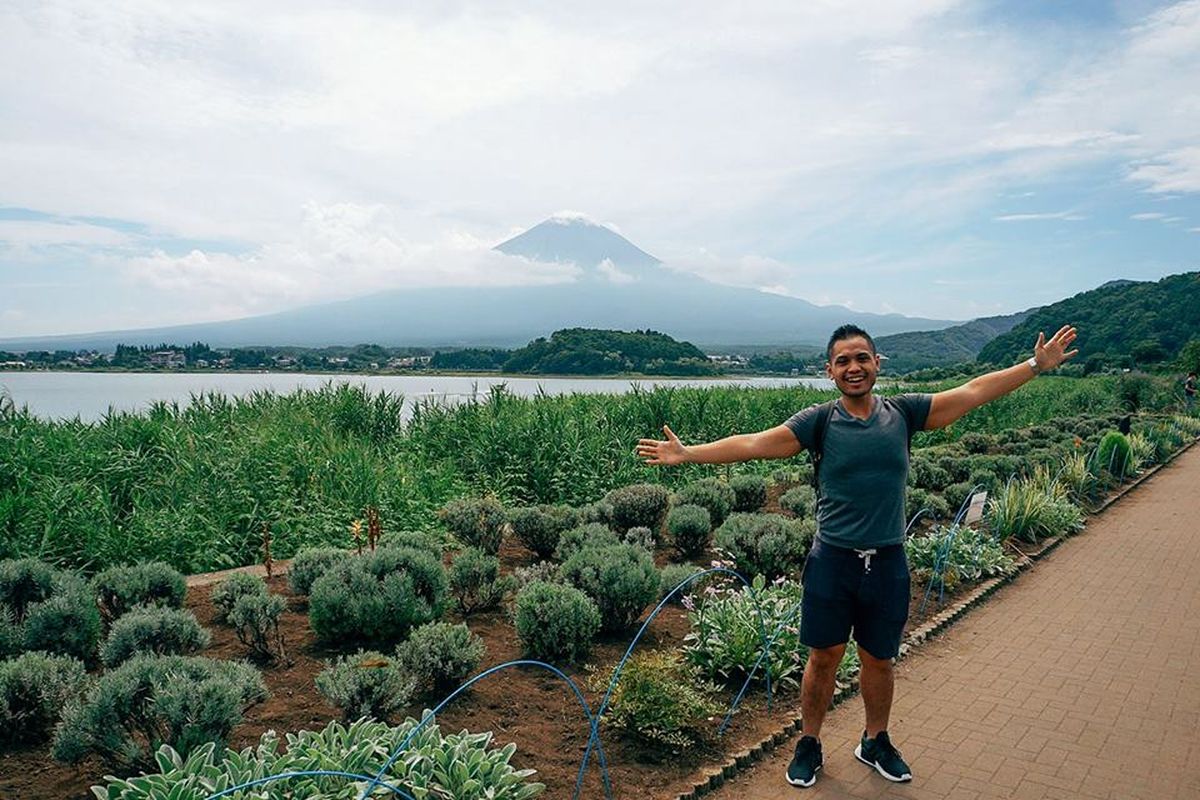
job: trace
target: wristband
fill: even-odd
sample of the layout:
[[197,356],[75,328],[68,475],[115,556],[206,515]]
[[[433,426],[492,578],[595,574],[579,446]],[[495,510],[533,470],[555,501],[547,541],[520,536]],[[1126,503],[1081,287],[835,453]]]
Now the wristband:
[[1038,365],[1035,357],[1031,357],[1026,363],[1031,369],[1035,377],[1036,376],[1040,375],[1042,371]]

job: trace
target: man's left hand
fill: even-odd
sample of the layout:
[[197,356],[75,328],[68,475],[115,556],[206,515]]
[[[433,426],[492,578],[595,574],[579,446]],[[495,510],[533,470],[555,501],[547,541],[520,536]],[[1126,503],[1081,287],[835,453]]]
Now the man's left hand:
[[1035,348],[1034,357],[1038,366],[1038,371],[1043,372],[1053,370],[1078,353],[1079,349],[1066,350],[1076,339],[1077,331],[1073,326],[1064,325],[1047,342],[1044,332],[1040,332]]

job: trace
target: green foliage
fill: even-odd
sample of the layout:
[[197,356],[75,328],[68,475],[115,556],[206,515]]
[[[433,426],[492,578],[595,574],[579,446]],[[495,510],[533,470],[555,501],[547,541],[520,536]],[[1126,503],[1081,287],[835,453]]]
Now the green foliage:
[[608,502],[602,500],[597,502],[585,505],[578,509],[579,519],[579,524],[582,525],[597,523],[607,526],[611,526],[613,521],[613,508]]
[[650,528],[644,527],[634,527],[628,529],[622,538],[623,543],[636,546],[652,554],[656,545],[656,538],[654,533]]
[[10,618],[16,623],[24,620],[28,607],[48,599],[54,594],[57,572],[50,566],[35,559],[25,559],[7,559],[0,562],[0,609],[6,610]]
[[270,594],[245,594],[238,598],[230,612],[227,621],[233,627],[240,642],[250,650],[252,656],[263,660],[286,659],[284,642],[280,627],[280,618],[286,607],[286,602],[282,596]]
[[0,660],[7,659],[22,653],[24,641],[24,632],[23,627],[16,623],[6,609],[0,608]]
[[439,517],[448,530],[462,542],[494,555],[498,552],[507,515],[503,505],[493,497],[465,498],[450,502],[439,511]]
[[[288,734],[283,744],[272,730],[262,735],[257,745],[238,752],[206,744],[185,756],[165,745],[156,754],[158,773],[124,779],[107,777],[106,786],[92,787],[98,800],[205,800],[217,790],[271,776],[319,769],[368,775],[379,774],[391,755],[407,740],[417,721],[410,719],[396,727],[372,720],[359,720],[347,726],[334,721],[321,730]],[[405,754],[382,773],[381,779],[415,797],[467,800],[529,800],[544,791],[543,784],[528,782],[534,770],[516,770],[509,763],[517,747],[492,748],[492,733],[442,735],[437,725],[430,723],[414,735]],[[258,800],[358,800],[365,786],[342,777],[304,776],[265,783],[252,791]],[[396,796],[382,788],[371,797]]]
[[807,657],[807,649],[799,641],[800,600],[802,589],[797,581],[778,580],[770,584],[760,575],[753,580],[751,587],[731,582],[707,588],[688,615],[691,630],[685,638],[686,657],[708,677],[732,684],[743,681],[763,656],[765,642],[779,629],[768,656],[755,674],[755,680],[763,681],[768,673],[774,685],[787,684],[794,685]]
[[947,470],[943,469],[940,464],[916,452],[912,457],[907,480],[910,485],[935,492],[941,490],[952,482],[950,474]]
[[1014,480],[1005,484],[997,491],[989,496],[986,512],[986,519],[992,534],[1002,541],[1012,537],[1029,542],[1035,542],[1039,539],[1073,533],[1083,527],[1082,511],[1056,490],[1052,491],[1029,480]]
[[962,582],[973,582],[1006,573],[1014,567],[1014,560],[995,537],[988,533],[971,527],[948,525],[937,527],[923,535],[909,537],[904,545],[911,572],[916,580],[926,583],[932,581],[951,590]]
[[313,584],[309,604],[310,623],[317,637],[324,642],[342,647],[358,644],[390,645],[403,640],[414,626],[439,618],[444,611],[449,580],[441,563],[428,553],[412,549],[385,548],[343,562],[330,569]]
[[627,543],[600,547],[588,547],[576,553],[562,565],[563,579],[580,589],[595,602],[600,612],[602,629],[609,632],[623,631],[633,624],[645,609],[658,595],[660,580],[652,558],[644,549]]
[[29,606],[24,623],[24,649],[30,651],[42,651],[72,656],[89,663],[94,660],[101,632],[101,622],[99,613],[84,583],[73,577],[63,582],[50,599]]
[[515,627],[526,657],[551,662],[576,662],[586,657],[600,628],[601,620],[599,608],[587,595],[573,586],[535,581],[520,592],[516,599],[514,617]]
[[351,556],[346,551],[335,548],[313,548],[300,551],[291,562],[288,572],[289,587],[298,595],[309,595],[314,582],[336,564],[343,562]]
[[474,548],[467,548],[456,556],[450,567],[449,576],[450,591],[455,597],[462,612],[467,615],[475,611],[489,609],[498,606],[507,592],[512,590],[514,582],[511,578],[501,578],[499,570],[499,562],[496,557]]
[[186,584],[184,578],[177,570],[162,562],[148,562],[139,565],[113,567],[103,571],[93,578],[92,587],[102,614],[107,621],[111,622],[139,605],[151,605],[173,608],[181,608],[186,594]]
[[959,438],[958,442],[969,454],[984,454],[989,451],[993,443],[992,435],[980,432],[968,432]]
[[919,513],[923,511],[934,519],[939,520],[948,518],[956,509],[951,509],[947,501],[940,496],[921,488],[909,487],[906,492],[905,505],[905,512],[906,520],[910,520]]
[[215,585],[211,594],[211,600],[216,610],[216,616],[219,621],[225,621],[239,598],[244,595],[266,595],[268,591],[265,581],[259,576],[243,572],[237,572]]
[[703,552],[707,548],[712,526],[710,514],[706,508],[698,505],[677,505],[668,512],[667,527],[671,542],[679,552],[687,556],[693,556]]
[[678,492],[676,502],[680,505],[698,505],[709,511],[712,526],[719,526],[732,511],[737,498],[730,485],[716,478],[705,478],[685,486]]
[[416,688],[416,679],[401,668],[399,661],[374,651],[360,651],[353,655],[342,656],[331,662],[316,676],[315,683],[318,690],[331,704],[342,711],[343,721],[350,722],[365,717],[386,721],[409,704]]
[[1117,479],[1121,480],[1133,474],[1136,464],[1129,441],[1124,435],[1116,431],[1109,431],[1102,440],[1094,458],[1096,471],[1103,470]]
[[704,681],[698,668],[683,659],[679,653],[671,651],[639,652],[626,662],[613,691],[605,720],[610,726],[643,747],[662,748],[675,754],[679,754],[710,739],[714,731],[710,719],[722,710],[715,698],[718,688]]
[[1010,330],[1025,318],[1029,312],[1025,311],[1010,315],[982,318],[941,330],[899,333],[876,338],[878,351],[887,355],[886,367],[889,374],[897,374],[940,365],[952,374],[959,374],[964,367],[970,369],[968,376],[980,373],[977,366],[966,362],[973,362],[983,346],[997,336]]
[[607,526],[601,523],[586,523],[563,534],[554,555],[555,560],[562,562],[567,560],[575,554],[586,547],[598,547],[621,543],[621,538]]
[[471,632],[465,623],[455,624],[443,622],[434,622],[416,628],[409,639],[398,646],[396,652],[397,661],[405,672],[415,678],[418,690],[425,693],[443,693],[456,688],[477,671],[483,659],[486,650],[483,640]]
[[[691,576],[704,571],[702,567],[692,564],[670,564],[660,569],[660,584],[659,597],[660,601]],[[678,594],[672,599],[672,604],[681,604],[685,597],[701,588],[698,584],[702,583],[704,578],[689,584]]]
[[540,505],[513,509],[509,513],[509,521],[514,533],[523,545],[535,553],[539,559],[549,558],[557,548],[561,535],[566,531],[576,527],[580,524],[580,514],[569,506],[561,505]]
[[712,375],[718,372],[701,350],[686,342],[678,342],[667,335],[651,331],[629,332],[580,328],[555,331],[549,339],[539,338],[512,353],[503,368],[505,372],[520,373],[601,375],[628,372],[667,375]]
[[798,485],[781,494],[778,501],[780,508],[785,511],[800,519],[814,517],[817,499],[814,489],[807,485]]
[[244,709],[268,696],[258,671],[243,664],[197,657],[163,656],[139,656],[101,676],[80,703],[68,705],[54,737],[53,756],[60,761],[77,764],[90,754],[98,755],[107,767],[128,771],[152,767],[154,752],[164,743],[185,754],[207,742],[221,743],[242,717]]
[[611,518],[613,527],[622,532],[632,527],[645,527],[655,530],[659,528],[669,504],[669,492],[663,485],[646,483],[624,486],[614,490],[605,497],[605,502],[611,509]]
[[434,534],[418,531],[400,530],[398,531],[385,531],[376,543],[376,548],[410,548],[424,551],[440,559],[443,552],[442,542]]
[[735,563],[737,570],[748,577],[762,575],[771,580],[794,572],[802,565],[815,537],[815,523],[811,520],[790,519],[774,514],[739,514],[735,513],[714,533],[714,548],[728,554]]
[[186,610],[143,606],[134,609],[118,618],[112,627],[101,649],[101,659],[106,667],[113,668],[138,655],[192,655],[207,646],[211,639],[210,634],[201,626],[192,612]]
[[538,581],[550,583],[562,583],[560,565],[551,561],[542,561],[526,567],[517,567],[514,571],[515,589],[519,592],[531,584]]
[[12,660],[0,661],[0,743],[21,743],[45,739],[59,719],[63,708],[77,700],[87,688],[88,680],[83,663],[72,657],[30,651]]
[[767,483],[765,478],[760,475],[750,474],[740,474],[734,476],[729,483],[730,488],[734,491],[735,499],[733,511],[748,513],[760,511],[767,501]]

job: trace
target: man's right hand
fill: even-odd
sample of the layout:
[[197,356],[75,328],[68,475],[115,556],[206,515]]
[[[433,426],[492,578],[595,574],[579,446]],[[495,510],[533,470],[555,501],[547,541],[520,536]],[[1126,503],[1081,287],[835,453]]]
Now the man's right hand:
[[667,440],[640,439],[635,452],[648,465],[674,465],[686,462],[687,451],[679,439],[668,426],[664,425],[662,430],[667,437]]

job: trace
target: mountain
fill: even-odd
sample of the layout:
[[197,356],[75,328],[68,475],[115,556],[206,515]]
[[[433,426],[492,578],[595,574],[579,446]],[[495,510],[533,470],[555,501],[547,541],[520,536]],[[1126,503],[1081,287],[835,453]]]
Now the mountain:
[[556,217],[496,247],[503,252],[536,261],[554,260],[575,263],[584,272],[580,280],[552,285],[402,289],[239,320],[69,336],[37,337],[0,341],[0,349],[14,351],[41,349],[113,349],[117,343],[140,345],[202,341],[213,347],[256,346],[320,346],[367,343],[389,346],[473,346],[516,347],[557,330],[579,327],[624,330],[654,329],[678,339],[704,344],[765,345],[823,344],[833,328],[850,321],[878,335],[948,327],[951,321],[863,313],[836,306],[817,306],[797,298],[711,283],[695,276],[671,270],[610,229],[580,217]]
[[996,337],[1009,331],[1037,309],[1030,309],[1009,315],[980,318],[960,325],[933,331],[907,332],[876,338],[877,350],[888,357],[887,366],[889,373],[902,373],[934,366],[941,366],[974,361],[984,346]]
[[1029,355],[1039,332],[1050,335],[1064,324],[1072,324],[1079,330],[1077,362],[1093,366],[1127,366],[1173,359],[1190,340],[1200,340],[1200,271],[1169,276],[1155,282],[1114,281],[1097,288],[1035,310],[1023,321],[984,346],[978,356],[978,361],[994,364],[1009,364]]

